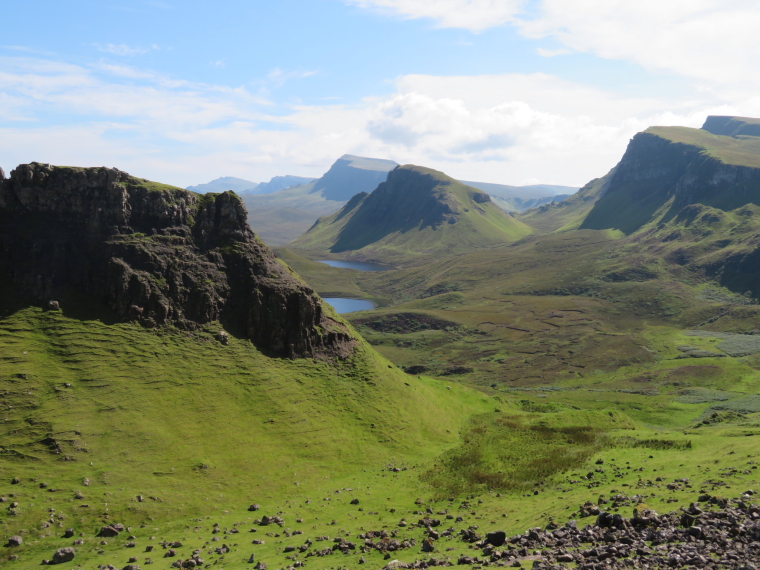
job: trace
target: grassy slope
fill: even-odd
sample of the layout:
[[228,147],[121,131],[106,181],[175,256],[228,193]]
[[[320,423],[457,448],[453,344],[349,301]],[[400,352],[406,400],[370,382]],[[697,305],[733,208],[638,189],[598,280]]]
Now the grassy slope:
[[[21,567],[37,565],[42,557],[51,557],[54,540],[41,538],[59,528],[41,529],[48,506],[66,514],[67,523],[88,537],[87,557],[97,551],[93,530],[108,520],[135,526],[141,524],[170,526],[177,520],[239,511],[255,500],[286,496],[297,486],[304,493],[313,492],[327,480],[339,480],[387,461],[423,461],[455,443],[464,419],[488,405],[488,398],[457,388],[452,392],[433,382],[410,379],[363,345],[352,362],[336,366],[308,361],[272,360],[261,355],[247,342],[233,339],[228,347],[220,345],[209,332],[148,331],[135,326],[69,318],[60,313],[15,307],[6,309],[0,322],[0,387],[3,403],[0,467],[0,495],[14,494],[20,505],[18,515],[0,514],[4,536],[23,532],[27,542]],[[74,490],[83,490],[87,500],[72,503]],[[38,481],[58,490],[53,494],[39,489]],[[55,439],[62,453],[50,453],[51,439]],[[20,477],[22,485],[10,486],[11,477]],[[139,493],[146,497],[145,504],[133,501]],[[93,481],[88,488],[81,486],[84,476]]]
[[560,232],[578,229],[584,218],[603,194],[614,171],[614,169],[603,177],[592,180],[572,196],[561,202],[549,204],[519,214],[516,218],[529,226],[537,233],[545,233]]
[[[505,213],[492,202],[476,203],[471,194],[480,192],[433,170],[420,167],[403,167],[425,176],[433,176],[441,182],[431,190],[431,194],[440,194],[438,199],[447,201],[454,212],[459,216],[455,224],[444,223],[436,226],[414,221],[402,224],[392,223],[386,227],[369,220],[363,225],[365,232],[360,245],[339,247],[335,245],[346,238],[342,234],[356,216],[362,216],[367,197],[348,203],[343,210],[319,220],[316,225],[292,243],[293,248],[317,252],[328,252],[354,259],[370,259],[391,262],[403,262],[434,253],[454,253],[501,244],[516,240],[531,232],[528,227]],[[351,236],[352,241],[356,241],[356,236]]]
[[651,127],[643,132],[655,135],[675,143],[691,145],[701,148],[708,155],[730,165],[751,167],[755,168],[760,167],[760,138],[754,137],[744,137],[736,138],[724,136],[714,135],[704,130],[684,127]]

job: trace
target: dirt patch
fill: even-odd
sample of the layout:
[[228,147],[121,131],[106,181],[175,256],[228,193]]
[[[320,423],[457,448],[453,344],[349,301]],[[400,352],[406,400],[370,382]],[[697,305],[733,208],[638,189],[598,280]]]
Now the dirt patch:
[[720,377],[722,373],[721,367],[714,365],[694,365],[692,366],[682,366],[674,369],[668,374],[668,379],[672,381],[682,381],[699,379],[700,380],[705,380],[714,379]]
[[401,334],[406,334],[428,330],[447,330],[458,329],[460,325],[454,322],[436,318],[422,313],[396,313],[381,316],[359,319],[352,321],[355,325],[369,328],[377,332]]

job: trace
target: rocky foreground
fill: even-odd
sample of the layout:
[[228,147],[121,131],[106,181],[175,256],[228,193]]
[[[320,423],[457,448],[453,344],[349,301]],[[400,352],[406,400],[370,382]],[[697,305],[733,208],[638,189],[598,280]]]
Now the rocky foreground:
[[[386,570],[459,565],[476,566],[527,567],[543,570],[559,570],[573,568],[589,570],[684,568],[754,570],[760,566],[760,506],[752,502],[754,493],[749,491],[733,500],[702,494],[698,501],[679,511],[661,515],[642,506],[634,510],[634,516],[628,520],[619,514],[599,512],[593,524],[580,527],[574,519],[560,527],[552,523],[544,529],[533,528],[520,535],[509,537],[499,530],[480,536],[476,526],[456,532],[454,528],[441,532],[430,526],[426,527],[427,538],[422,543],[422,551],[436,551],[439,537],[457,535],[480,553],[460,556],[456,559],[433,557],[409,563],[393,561],[385,566]],[[437,522],[424,518],[418,524]],[[580,509],[588,511],[590,503]]]

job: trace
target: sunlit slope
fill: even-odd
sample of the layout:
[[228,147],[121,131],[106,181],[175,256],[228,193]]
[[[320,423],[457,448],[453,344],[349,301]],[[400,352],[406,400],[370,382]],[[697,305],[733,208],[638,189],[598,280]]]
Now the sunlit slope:
[[562,232],[579,228],[596,203],[604,195],[614,172],[614,168],[604,176],[593,180],[588,183],[570,197],[560,202],[548,203],[521,213],[515,217],[532,228],[535,233],[542,233]]
[[[0,476],[9,482],[12,477],[37,478],[58,489],[80,488],[84,476],[111,489],[125,488],[136,494],[161,496],[163,501],[142,505],[133,512],[114,503],[111,514],[132,522],[148,517],[164,517],[181,512],[208,512],[207,496],[222,492],[243,500],[254,488],[275,492],[292,487],[297,480],[304,486],[325,473],[335,477],[393,457],[424,459],[455,443],[461,426],[470,414],[482,410],[488,399],[454,386],[454,390],[406,376],[363,343],[349,361],[334,363],[267,358],[246,341],[231,339],[228,346],[216,341],[214,327],[191,333],[170,330],[152,331],[135,325],[69,318],[60,313],[28,307],[4,311],[0,324],[0,390],[4,408],[0,425]],[[25,506],[17,516],[0,521],[15,528],[34,522],[32,509]],[[97,504],[80,516],[96,515]]]
[[292,243],[295,248],[339,254],[353,258],[401,260],[434,253],[454,253],[510,243],[530,233],[530,229],[492,203],[486,193],[465,185],[435,170],[411,165],[396,168],[389,174],[387,183],[381,184],[371,195],[359,194],[353,197],[342,210],[331,216],[322,218],[306,233]]

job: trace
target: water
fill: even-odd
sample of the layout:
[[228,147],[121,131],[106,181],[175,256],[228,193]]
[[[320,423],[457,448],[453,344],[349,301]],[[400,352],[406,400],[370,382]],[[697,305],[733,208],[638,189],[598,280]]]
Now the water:
[[323,300],[335,309],[337,313],[342,314],[360,311],[371,310],[376,307],[375,303],[365,300],[346,298],[324,298]]
[[318,262],[337,268],[352,269],[362,271],[376,272],[390,270],[394,268],[385,265],[370,263],[350,261],[328,260],[321,260]]

